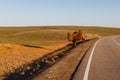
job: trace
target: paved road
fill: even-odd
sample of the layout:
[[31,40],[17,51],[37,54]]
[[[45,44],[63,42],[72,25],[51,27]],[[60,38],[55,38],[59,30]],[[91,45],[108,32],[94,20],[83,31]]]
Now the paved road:
[[108,36],[110,37],[106,37],[99,40],[95,43],[87,53],[87,54],[80,65],[78,69],[73,78],[73,80],[120,80],[120,36]]

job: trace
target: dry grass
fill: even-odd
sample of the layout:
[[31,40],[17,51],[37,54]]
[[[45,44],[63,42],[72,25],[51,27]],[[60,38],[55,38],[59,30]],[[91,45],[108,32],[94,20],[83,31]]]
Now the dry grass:
[[0,56],[1,54],[0,59],[0,75],[3,75],[1,74],[9,72],[14,71],[12,70],[22,65],[23,64],[28,63],[33,60],[46,54],[50,51],[49,50],[41,49],[32,48],[26,47],[20,45],[10,44],[1,44],[0,47]]
[[[93,27],[84,27],[70,26],[62,27],[64,26],[59,27],[53,26],[54,27],[50,26],[52,27],[18,27],[20,28],[12,27],[13,28],[6,27],[8,28],[1,27],[0,30],[0,65],[0,75],[3,75],[4,73],[14,71],[14,68],[17,68],[23,64],[29,63],[29,62],[33,61],[33,60],[43,56],[44,55],[55,50],[64,46],[70,42],[67,42],[66,36],[67,32],[73,32],[77,30],[82,29],[83,31],[87,36],[87,38],[92,38],[96,37],[100,35],[101,36],[118,35],[120,35],[120,29],[115,28],[111,28]],[[28,47],[24,46],[26,45],[30,47]],[[36,47],[38,48],[35,48]]]
[[0,56],[1,54],[0,59],[0,75],[4,75],[2,74],[7,73],[14,71],[14,69],[15,69],[24,64],[27,64],[32,61],[38,58],[43,56],[44,55],[45,55],[50,52],[54,51],[56,49],[61,48],[66,45],[64,44],[60,44],[53,46],[44,46],[41,48],[36,48],[26,47],[21,45],[13,44],[0,44]]

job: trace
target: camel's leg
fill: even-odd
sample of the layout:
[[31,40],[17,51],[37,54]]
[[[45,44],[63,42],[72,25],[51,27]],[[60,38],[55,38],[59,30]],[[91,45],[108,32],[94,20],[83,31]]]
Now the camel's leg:
[[82,38],[82,41],[85,42],[85,38]]
[[76,47],[76,41],[77,40],[73,39],[73,47]]

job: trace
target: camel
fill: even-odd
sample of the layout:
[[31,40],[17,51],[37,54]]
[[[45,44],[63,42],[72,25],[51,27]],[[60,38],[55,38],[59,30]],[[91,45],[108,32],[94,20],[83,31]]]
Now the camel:
[[76,42],[82,40],[84,41],[85,39],[83,32],[80,30],[78,32],[76,31],[72,34],[69,32],[67,33],[67,37],[68,41],[72,41],[73,42],[73,46],[76,47]]

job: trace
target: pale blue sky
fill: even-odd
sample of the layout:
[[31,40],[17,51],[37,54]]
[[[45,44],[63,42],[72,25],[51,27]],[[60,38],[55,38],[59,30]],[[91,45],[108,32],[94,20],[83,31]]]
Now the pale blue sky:
[[28,26],[37,25],[35,26],[44,25],[71,25],[84,26],[82,25],[89,26],[105,26],[120,27],[120,0],[0,0],[0,26]]

